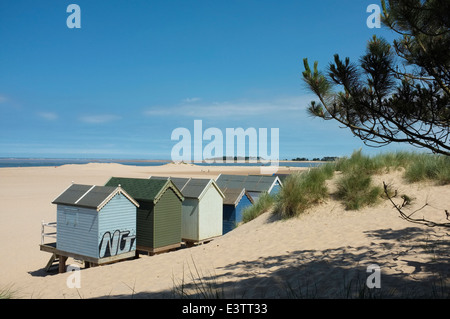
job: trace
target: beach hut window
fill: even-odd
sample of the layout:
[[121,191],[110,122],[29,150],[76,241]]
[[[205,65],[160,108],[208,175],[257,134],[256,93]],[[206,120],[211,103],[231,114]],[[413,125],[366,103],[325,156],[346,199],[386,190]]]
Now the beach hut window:
[[71,226],[76,227],[76,226],[78,222],[78,212],[74,211],[68,211],[64,213],[65,217],[65,222],[67,226]]

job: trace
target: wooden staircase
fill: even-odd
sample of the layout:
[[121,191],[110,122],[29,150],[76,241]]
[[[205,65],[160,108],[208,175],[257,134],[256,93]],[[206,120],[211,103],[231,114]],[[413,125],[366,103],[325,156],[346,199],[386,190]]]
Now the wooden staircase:
[[45,265],[45,269],[48,273],[50,271],[52,267],[59,267],[59,257],[54,253],[53,253],[48,262],[46,266]]

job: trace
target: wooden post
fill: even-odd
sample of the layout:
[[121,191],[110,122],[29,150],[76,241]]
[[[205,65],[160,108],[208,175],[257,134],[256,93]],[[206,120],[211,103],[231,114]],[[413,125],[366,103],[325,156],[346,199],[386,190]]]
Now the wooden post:
[[44,243],[44,220],[42,220],[41,225],[41,245],[45,244]]
[[195,246],[195,243],[192,241],[185,241],[187,249],[188,248],[190,248]]
[[66,269],[66,261],[68,257],[64,256],[61,256],[60,254],[59,259],[59,273],[64,273]]

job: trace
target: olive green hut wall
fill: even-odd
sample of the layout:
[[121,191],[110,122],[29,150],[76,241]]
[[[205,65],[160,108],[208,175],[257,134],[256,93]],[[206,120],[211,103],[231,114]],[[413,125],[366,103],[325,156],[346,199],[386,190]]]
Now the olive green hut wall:
[[154,208],[154,224],[158,226],[154,228],[153,247],[162,247],[174,244],[181,243],[181,229],[182,211],[182,207],[180,199],[170,187],[162,196]]

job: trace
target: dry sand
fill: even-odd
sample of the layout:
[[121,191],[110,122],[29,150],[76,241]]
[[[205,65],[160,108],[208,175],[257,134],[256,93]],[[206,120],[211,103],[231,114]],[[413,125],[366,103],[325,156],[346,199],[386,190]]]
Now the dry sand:
[[[448,297],[448,285],[444,296],[441,288],[449,282],[450,240],[449,233],[437,228],[431,228],[402,220],[389,202],[385,201],[376,206],[357,211],[345,211],[340,202],[330,199],[298,218],[285,221],[278,220],[268,213],[207,244],[153,256],[142,256],[138,259],[80,270],[81,289],[68,288],[67,283],[70,273],[48,273],[43,270],[51,254],[39,250],[41,221],[56,221],[56,206],[50,202],[73,181],[77,183],[103,185],[111,176],[146,177],[150,175],[204,177],[215,178],[221,173],[258,174],[259,168],[219,167],[203,167],[185,164],[143,167],[114,164],[88,164],[38,168],[0,168],[0,289],[10,287],[17,298],[165,298],[174,297],[173,288],[184,280],[186,293],[193,279],[200,277],[220,286],[220,293],[229,298],[286,298],[290,297],[317,298],[338,298],[357,297],[362,290],[368,296],[417,298],[423,297]],[[445,221],[444,209],[449,209],[450,186],[435,186],[431,184],[404,184],[399,171],[376,177],[376,183],[389,182],[400,193],[414,198],[413,205],[406,210],[412,212],[426,202],[430,204],[417,215]],[[367,267],[372,264],[379,265],[381,272],[381,289],[366,289]],[[281,174],[301,168],[284,168]]]

